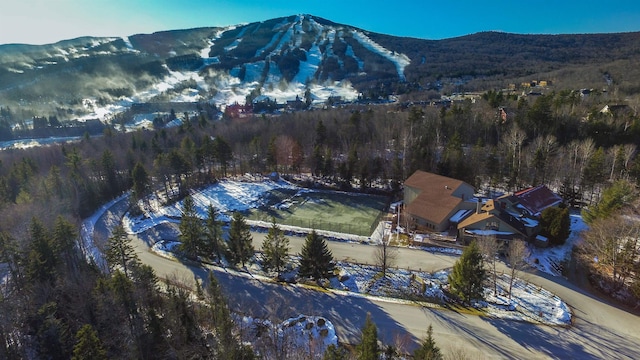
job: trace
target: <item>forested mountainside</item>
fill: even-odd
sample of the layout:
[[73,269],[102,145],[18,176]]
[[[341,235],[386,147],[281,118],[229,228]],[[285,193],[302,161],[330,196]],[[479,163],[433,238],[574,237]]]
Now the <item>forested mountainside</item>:
[[42,46],[12,44],[0,46],[0,105],[20,109],[19,117],[27,119],[31,116],[56,116],[62,120],[105,116],[94,108],[117,108],[139,102],[194,101],[225,105],[266,96],[280,102],[306,96],[311,100],[322,101],[333,95],[348,100],[406,94],[418,97],[427,90],[439,93],[502,89],[509,85],[543,79],[553,83],[558,89],[613,86],[624,93],[636,93],[640,72],[633,64],[640,51],[640,33],[555,35],[527,35],[487,32],[449,39],[429,40],[382,35],[308,15],[299,15],[236,26],[169,31],[118,38],[99,38],[85,37]]
[[[637,98],[638,73],[634,65],[638,49],[638,34],[540,36],[485,33],[438,41],[391,37],[304,15],[224,28],[203,28],[117,38],[81,38],[44,46],[0,45],[0,135],[31,125],[43,133],[65,126],[66,120],[81,119],[87,132],[68,143],[0,151],[0,358],[14,359],[33,358],[209,358],[250,359],[262,349],[240,342],[221,289],[210,278],[196,301],[180,279],[160,279],[129,252],[123,261],[113,260],[107,272],[87,260],[79,241],[80,223],[107,202],[128,193],[133,200],[130,211],[140,211],[134,203],[152,193],[162,194],[168,204],[180,200],[194,189],[233,175],[274,173],[305,179],[308,186],[328,186],[336,190],[399,194],[402,182],[418,169],[464,180],[485,194],[512,191],[544,183],[563,196],[566,206],[591,209],[593,226],[607,236],[610,228],[631,231],[625,211],[637,215],[637,187],[640,176],[640,122]],[[602,267],[590,269],[596,280],[607,279],[616,287],[602,290],[622,292],[636,299],[640,286],[634,245],[608,244],[597,249],[583,248],[581,262],[588,267],[598,255]],[[345,101],[336,106],[315,107],[305,111],[220,116],[216,108],[265,96],[281,101],[299,98],[318,103],[337,95],[347,100],[383,97],[392,94],[419,101],[386,102],[382,107],[363,101]],[[116,120],[121,112],[158,112],[158,121],[145,128],[128,129]],[[536,80],[554,83],[540,92],[500,92],[505,85]],[[434,105],[424,99],[477,89],[485,90],[470,97],[451,97]],[[614,240],[638,238],[618,231]],[[605,249],[620,249],[622,261]],[[113,243],[128,236],[116,231]],[[602,222],[599,216],[617,214]]]

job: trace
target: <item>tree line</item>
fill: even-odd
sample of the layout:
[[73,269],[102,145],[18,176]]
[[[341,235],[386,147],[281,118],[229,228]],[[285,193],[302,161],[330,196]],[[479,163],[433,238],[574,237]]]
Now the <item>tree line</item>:
[[[154,191],[170,202],[184,198],[190,188],[206,185],[225,176],[250,172],[278,171],[285,174],[307,172],[345,189],[358,188],[366,192],[376,184],[394,189],[415,170],[421,169],[463,179],[471,184],[513,189],[536,183],[552,184],[570,203],[599,205],[608,185],[625,180],[633,190],[637,185],[639,163],[636,155],[638,120],[635,114],[608,115],[597,111],[605,101],[603,94],[582,101],[569,91],[541,96],[536,101],[507,99],[470,101],[443,108],[353,107],[242,119],[213,121],[205,116],[188,118],[178,127],[121,134],[108,126],[101,137],[84,137],[78,142],[27,149],[0,152],[0,199],[2,260],[11,275],[0,300],[5,357],[18,359],[24,351],[25,338],[12,339],[20,334],[34,334],[44,353],[71,354],[76,334],[90,323],[101,339],[114,328],[97,320],[114,310],[129,326],[128,339],[106,337],[132,345],[128,350],[138,353],[148,351],[147,337],[160,336],[134,330],[155,328],[159,311],[170,311],[147,303],[159,300],[141,290],[155,287],[153,280],[139,280],[152,275],[141,266],[123,267],[106,277],[86,262],[74,247],[79,222],[106,202],[131,189],[135,201]],[[614,253],[609,258],[603,257],[594,271],[610,269],[616,284],[628,284],[638,271],[629,268],[629,255]],[[184,331],[176,344],[165,338],[165,349],[194,349],[193,339],[199,339],[188,326],[200,320],[175,314],[164,319],[181,319]],[[176,311],[193,307],[178,286],[161,303]],[[623,227],[625,217],[609,216],[605,228]],[[505,107],[513,115],[502,120],[495,106]],[[108,354],[120,351],[112,344],[103,344]],[[211,224],[205,235],[215,238],[215,224]],[[86,328],[81,333],[93,342],[92,330]],[[283,244],[275,243],[269,251],[277,253]],[[283,265],[278,260],[267,263],[275,269]],[[204,244],[214,250],[215,241]],[[136,295],[122,289],[135,289]],[[621,269],[611,264],[625,264]],[[68,298],[77,293],[83,297]]]

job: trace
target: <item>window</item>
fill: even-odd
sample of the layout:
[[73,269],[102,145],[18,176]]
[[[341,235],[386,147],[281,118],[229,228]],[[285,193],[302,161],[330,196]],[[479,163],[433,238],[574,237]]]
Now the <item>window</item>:
[[498,230],[499,228],[499,222],[497,221],[487,221],[486,226],[485,224],[485,229],[488,230]]

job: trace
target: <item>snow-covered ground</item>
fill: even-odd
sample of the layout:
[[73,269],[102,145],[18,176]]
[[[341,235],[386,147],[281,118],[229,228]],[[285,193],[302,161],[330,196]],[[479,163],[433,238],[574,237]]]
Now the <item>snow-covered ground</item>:
[[541,248],[529,247],[530,254],[527,260],[529,265],[543,272],[556,276],[561,276],[562,268],[564,262],[569,259],[574,246],[580,241],[580,233],[588,228],[579,214],[570,214],[571,224],[571,231],[569,237],[563,245],[549,248]]
[[320,358],[329,345],[338,345],[338,340],[334,326],[327,318],[317,316],[299,315],[299,316],[287,319],[278,324],[273,324],[271,321],[244,316],[236,318],[236,322],[240,324],[243,339],[254,343],[254,347],[266,358],[279,358],[278,353],[298,353],[301,358],[308,358],[306,354],[311,354],[313,358]]
[[[451,269],[444,269],[435,273],[419,272],[403,269],[389,269],[386,277],[381,277],[379,269],[373,266],[340,262],[336,263],[339,274],[331,280],[330,284],[334,291],[345,296],[374,296],[387,301],[407,302],[407,298],[413,299],[447,301],[443,289],[448,286],[448,275]],[[515,280],[511,299],[507,297],[509,277],[501,273],[497,280],[498,294],[494,296],[492,286],[488,285],[485,291],[486,301],[476,305],[488,316],[513,320],[526,321],[555,325],[569,325],[571,321],[571,312],[568,306],[556,296],[543,289],[519,279]],[[254,208],[263,204],[263,197],[267,191],[279,188],[301,190],[294,185],[283,181],[264,181],[248,182],[225,180],[192,194],[199,216],[205,219],[207,205],[212,204],[223,212]],[[178,222],[181,215],[182,202],[163,207],[161,199],[151,197],[144,209],[145,217],[133,218],[126,214],[123,220],[126,228],[130,233],[140,233],[167,221]],[[538,259],[537,264],[541,270],[556,274],[554,263],[561,263],[570,252],[571,248],[578,240],[578,233],[586,227],[578,215],[572,215],[572,235],[563,247],[552,249],[533,249],[529,260],[533,262]],[[93,243],[92,235],[94,223],[121,197],[106,205],[83,223],[82,234],[83,246],[94,261],[100,262],[101,256],[99,250]],[[153,245],[153,251],[168,257],[173,257],[178,242],[163,240]],[[423,247],[426,251],[460,254],[460,250],[441,247]],[[252,277],[261,277],[268,280],[268,275],[262,272],[259,265],[255,264],[249,267]],[[335,233],[332,238],[361,241],[362,239],[350,239],[348,235]],[[282,225],[283,230],[295,233],[302,229],[288,229]],[[258,224],[267,229],[270,224]],[[288,276],[295,275],[295,268]],[[239,271],[239,277],[247,274]]]
[[404,81],[406,78],[404,72],[405,67],[410,64],[410,59],[404,54],[394,52],[387,49],[372,40],[362,32],[357,30],[353,30],[352,33],[353,37],[363,46],[373,52],[377,53],[382,56],[386,58],[393,63],[396,67],[398,74],[399,78]]
[[0,141],[0,150],[11,149],[24,149],[34,147],[43,146],[51,144],[73,142],[78,141],[82,138],[79,136],[72,136],[68,137],[53,137],[34,139],[20,139],[5,141]]
[[[269,64],[269,72],[265,77],[264,70],[267,65],[266,60],[258,60],[252,63],[246,63],[229,71],[207,70],[206,74],[198,70],[192,71],[174,71],[165,66],[167,74],[162,80],[128,98],[122,97],[116,103],[99,106],[96,99],[84,99],[87,115],[78,120],[97,119],[105,121],[115,114],[123,111],[136,102],[147,102],[159,95],[169,95],[171,101],[184,102],[207,101],[222,108],[235,103],[244,104],[248,95],[259,89],[260,94],[281,103],[304,96],[306,89],[310,90],[313,103],[318,104],[324,103],[331,97],[339,97],[346,101],[356,100],[360,93],[347,81],[338,81],[328,80],[320,83],[310,82],[318,70],[323,58],[320,48],[325,46],[330,53],[335,39],[335,29],[320,24],[310,19],[318,32],[313,44],[306,54],[306,60],[301,61],[298,72],[288,84],[283,78],[276,63]],[[279,56],[284,50],[299,49],[305,32],[301,25],[305,17],[301,14],[284,32],[275,34],[270,43],[263,48],[256,51],[256,57],[261,57],[269,48],[271,56]],[[404,68],[411,62],[406,55],[392,52],[379,45],[361,32],[354,32],[353,36],[366,48],[392,61],[396,66],[400,79],[404,80]],[[199,52],[205,64],[220,63],[219,57],[209,57],[210,49],[225,32],[233,30],[238,26],[232,26],[221,29],[213,38],[208,39],[207,46]],[[244,30],[236,38],[234,42],[224,48],[225,53],[234,50],[243,39]],[[173,90],[187,81],[195,81],[196,86],[187,88],[177,93]],[[127,47],[127,51],[133,51],[128,38],[123,38]],[[364,64],[357,58],[361,71]],[[244,75],[243,80],[239,79],[241,71]],[[280,24],[275,27],[282,28],[286,24]],[[215,95],[209,95],[212,88]]]
[[[447,302],[448,300],[443,289],[448,287],[448,275],[452,269],[446,269],[433,273],[400,269],[388,269],[386,277],[381,277],[380,269],[374,266],[342,262],[338,262],[339,275],[331,279],[331,286],[336,289],[388,298],[408,298],[416,300],[427,300],[431,299]],[[550,325],[571,325],[571,312],[568,306],[557,296],[537,286],[519,279],[514,280],[511,299],[508,298],[509,276],[502,274],[497,277],[497,297],[493,292],[492,284],[485,287],[485,301],[475,304],[489,316],[497,318],[540,323]]]
[[[340,290],[347,290],[353,293],[387,297],[405,297],[409,293],[426,298],[443,299],[442,287],[446,287],[448,283],[447,277],[449,269],[433,274],[393,268],[385,279],[378,279],[379,269],[372,266],[347,263],[339,263],[340,275],[332,280],[332,288]],[[508,276],[500,275],[498,282],[498,296],[494,296],[492,291],[487,290],[487,301],[482,305],[489,316],[564,325],[569,324],[571,320],[571,314],[566,304],[556,297],[542,289],[517,279],[515,283],[511,300],[505,295],[508,287]],[[206,218],[207,205],[212,204],[223,213],[222,218],[228,221],[230,212],[237,210],[247,210],[264,204],[263,197],[268,191],[280,188],[301,191],[310,191],[283,181],[270,181],[248,182],[226,180],[193,193],[192,195],[199,217]],[[161,206],[161,199],[153,198],[149,201],[149,207],[144,209],[145,216],[140,218],[125,217],[126,228],[132,233],[141,233],[165,221],[178,222],[181,215],[182,201],[168,206]],[[572,235],[562,247],[547,249],[531,249],[530,263],[543,271],[558,275],[557,267],[570,253],[573,244],[577,241],[579,232],[585,227],[580,216],[572,215]],[[371,238],[328,232],[320,232],[329,239],[363,242],[372,241]],[[154,246],[154,251],[168,257],[174,256],[173,251],[178,243],[164,240]],[[462,250],[450,248],[426,245],[418,248],[431,252],[460,255]],[[309,230],[284,225],[280,225],[281,229],[291,235],[303,235]],[[267,229],[271,223],[254,221],[249,223],[259,229]],[[388,233],[388,227],[381,221],[380,228],[373,233]],[[260,272],[259,267],[254,267],[251,271]]]

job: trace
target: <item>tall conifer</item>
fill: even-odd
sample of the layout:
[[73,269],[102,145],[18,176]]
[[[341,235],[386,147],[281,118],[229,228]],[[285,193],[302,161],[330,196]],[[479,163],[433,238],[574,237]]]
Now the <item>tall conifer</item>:
[[333,256],[326,243],[323,237],[317,234],[314,229],[310,234],[307,235],[305,243],[302,248],[300,256],[300,265],[298,273],[302,277],[311,277],[317,280],[330,277],[333,270]]
[[469,246],[465,248],[461,256],[455,264],[452,271],[448,277],[451,292],[466,303],[470,303],[471,300],[479,300],[483,299],[483,283],[486,277],[486,272],[483,261],[483,257],[476,242],[474,240]]

